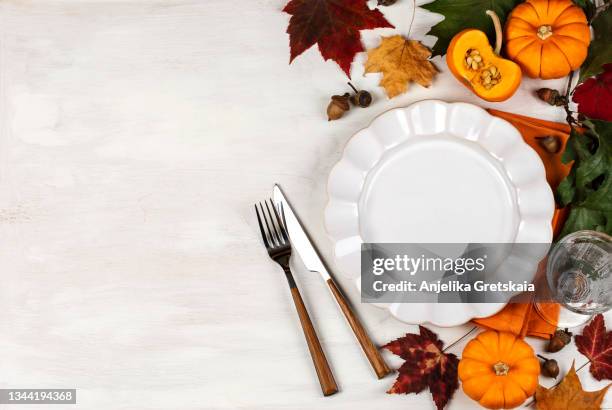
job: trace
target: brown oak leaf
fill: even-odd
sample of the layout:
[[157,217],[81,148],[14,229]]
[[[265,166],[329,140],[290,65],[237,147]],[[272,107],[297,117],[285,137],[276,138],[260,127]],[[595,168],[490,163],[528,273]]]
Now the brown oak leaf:
[[370,9],[367,5],[367,0],[290,0],[282,10],[291,15],[287,31],[290,37],[290,63],[298,56],[315,44],[318,44],[319,50],[325,61],[331,59],[337,63],[350,78],[350,66],[356,54],[364,50],[360,35],[360,30],[371,29],[382,27],[394,28],[378,9]]
[[429,87],[438,69],[430,62],[431,51],[420,42],[415,40],[409,40],[400,35],[395,35],[388,37],[384,37],[379,47],[368,51],[368,57],[365,67],[365,73],[381,72],[383,74],[380,84],[385,90],[388,96],[392,98],[407,91],[409,83],[413,81],[425,87]]
[[428,386],[438,410],[442,410],[452,397],[459,384],[457,372],[459,360],[456,355],[443,352],[443,342],[438,339],[437,335],[423,326],[419,326],[420,334],[408,334],[387,344],[383,347],[406,360],[398,370],[399,374],[395,382],[388,392],[393,394],[406,393],[419,393]]
[[575,341],[578,351],[587,357],[591,361],[590,370],[591,374],[598,380],[608,379],[612,379],[612,331],[606,331],[604,319],[602,314],[598,314],[593,319],[583,330],[581,335],[575,335]]
[[581,383],[577,375],[574,366],[572,362],[572,366],[559,385],[548,389],[540,385],[537,387],[535,395],[537,410],[592,410],[599,409],[605,395],[610,385],[598,391],[588,392],[583,390]]

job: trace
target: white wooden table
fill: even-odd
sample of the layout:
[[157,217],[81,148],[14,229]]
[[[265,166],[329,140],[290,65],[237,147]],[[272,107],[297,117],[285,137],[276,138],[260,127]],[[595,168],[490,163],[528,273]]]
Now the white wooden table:
[[[563,112],[536,100],[531,94],[545,82],[526,79],[513,99],[497,105],[484,104],[454,80],[440,57],[433,60],[441,71],[430,90],[413,85],[408,93],[392,100],[385,99],[374,75],[362,76],[363,55],[358,56],[352,74],[356,86],[373,91],[376,101],[369,109],[353,109],[346,118],[328,124],[324,110],[331,94],[347,92],[346,78],[333,62],[324,63],[314,48],[288,66],[287,16],[281,12],[285,0],[4,1],[0,8],[0,387],[29,388],[78,388],[78,408],[89,409],[395,409],[434,408],[428,392],[417,395],[385,395],[394,378],[377,381],[321,279],[298,268],[296,275],[342,392],[323,399],[282,273],[268,258],[260,242],[251,204],[270,194],[273,181],[282,184],[329,261],[332,248],[323,228],[326,177],[349,137],[383,111],[428,98],[470,102],[551,120],[563,120]],[[377,344],[417,330],[390,317],[386,311],[360,304],[357,292],[337,275]],[[376,46],[380,35],[406,33],[412,10],[409,0],[403,0],[383,11],[397,28],[364,32],[366,46]],[[418,10],[411,36],[421,40],[430,25],[441,17]],[[574,357],[579,365],[587,360],[571,346],[556,355],[563,374]],[[433,330],[450,343],[468,327]],[[458,390],[449,408],[468,408],[474,404]],[[588,389],[603,388],[585,369],[578,374]],[[545,83],[553,88],[565,85],[562,80]],[[540,351],[545,342],[529,340]],[[464,342],[451,349],[459,355]],[[400,363],[385,352],[388,363]]]

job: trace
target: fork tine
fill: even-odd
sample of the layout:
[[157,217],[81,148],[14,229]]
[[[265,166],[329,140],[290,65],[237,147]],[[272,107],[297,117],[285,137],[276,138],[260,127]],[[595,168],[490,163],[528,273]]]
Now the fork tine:
[[[280,229],[280,232],[284,240],[284,243],[287,243],[289,240],[287,233],[286,222],[284,219],[284,211],[283,214],[283,218],[280,216],[276,208],[272,199],[270,199],[270,202]],[[282,203],[280,204],[281,208],[281,213],[282,211]]]
[[277,229],[277,227],[275,223],[267,201],[264,201],[265,206],[272,226],[273,228],[273,235],[271,231],[271,236],[274,235],[274,239],[278,245],[284,244],[280,235]]
[[[259,204],[264,222],[267,228],[269,243],[270,241],[270,247],[274,247],[278,246],[277,242],[272,229],[269,223],[268,218],[261,202]],[[270,224],[271,222],[273,227],[273,224],[271,217],[270,220]]]
[[268,243],[266,232],[263,226],[260,215],[260,212],[257,206],[257,204],[254,205],[261,234],[265,247],[268,248],[270,247],[269,242]]

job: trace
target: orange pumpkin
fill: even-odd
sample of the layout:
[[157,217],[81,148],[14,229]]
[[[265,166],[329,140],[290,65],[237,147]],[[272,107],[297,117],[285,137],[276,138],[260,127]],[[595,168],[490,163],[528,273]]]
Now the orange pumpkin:
[[501,25],[497,16],[493,11],[486,12],[493,19],[497,35],[496,47],[494,51],[485,33],[476,29],[465,29],[454,36],[449,45],[446,56],[447,64],[452,74],[463,84],[481,98],[488,101],[502,101],[511,97],[520,85],[521,79],[521,68],[515,63],[499,56],[502,38]]
[[513,408],[518,406],[534,393],[538,384],[538,376],[540,372],[540,366],[532,348],[521,339],[510,333],[489,330],[482,333],[468,343],[464,349],[458,368],[458,373],[464,392],[471,398],[478,401],[480,405],[490,409]]
[[505,33],[506,55],[520,65],[524,73],[533,78],[551,79],[563,77],[580,67],[586,58],[590,39],[590,32],[586,17],[582,9],[574,4],[571,0],[528,0],[512,10],[506,23]]

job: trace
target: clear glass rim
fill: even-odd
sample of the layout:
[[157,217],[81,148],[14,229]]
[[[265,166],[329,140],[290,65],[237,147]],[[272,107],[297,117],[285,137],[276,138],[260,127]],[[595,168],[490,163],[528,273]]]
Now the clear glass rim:
[[586,237],[588,236],[597,238],[607,242],[612,242],[612,236],[608,235],[603,232],[588,230],[581,230],[572,233],[565,236],[555,244],[552,250],[549,254],[547,258],[546,271],[547,275],[552,268],[552,263],[555,259],[556,254],[557,254],[563,245],[573,240],[578,237]]

